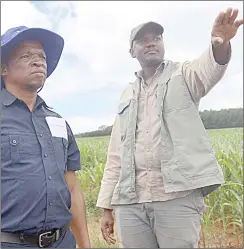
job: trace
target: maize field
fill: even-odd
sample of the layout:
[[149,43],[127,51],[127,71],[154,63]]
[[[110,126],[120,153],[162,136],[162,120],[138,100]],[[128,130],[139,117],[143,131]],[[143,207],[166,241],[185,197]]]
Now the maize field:
[[[199,243],[199,248],[243,248],[243,230],[243,128],[233,129],[209,130],[208,132],[220,166],[222,167],[225,178],[225,183],[216,191],[205,198],[205,202],[207,206],[207,210],[204,215],[201,233],[201,239]],[[100,220],[103,210],[96,208],[96,202],[101,182],[106,161],[107,151],[109,141],[109,137],[97,137],[95,138],[77,138],[77,142],[80,150],[81,156],[82,170],[77,173],[80,184],[86,198],[87,213],[90,237],[91,238],[92,248],[106,248],[111,247],[103,241],[100,231]],[[117,245],[112,247],[119,247]]]

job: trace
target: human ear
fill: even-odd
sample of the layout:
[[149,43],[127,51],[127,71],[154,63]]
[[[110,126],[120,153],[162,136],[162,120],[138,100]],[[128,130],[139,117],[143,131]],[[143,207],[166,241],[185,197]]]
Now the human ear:
[[136,58],[135,53],[134,55],[134,50],[131,48],[129,52],[131,53],[129,54],[133,57],[131,58]]
[[6,64],[1,64],[1,76],[6,76],[8,71],[7,72],[7,68]]

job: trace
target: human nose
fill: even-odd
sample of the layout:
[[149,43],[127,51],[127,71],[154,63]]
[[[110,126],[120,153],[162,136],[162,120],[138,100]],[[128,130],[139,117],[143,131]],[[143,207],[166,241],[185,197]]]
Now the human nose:
[[41,67],[46,68],[47,66],[45,61],[39,58],[37,58],[32,61],[32,66],[37,67]]
[[155,47],[156,46],[155,42],[157,42],[153,39],[151,39],[147,41],[146,46],[148,48]]

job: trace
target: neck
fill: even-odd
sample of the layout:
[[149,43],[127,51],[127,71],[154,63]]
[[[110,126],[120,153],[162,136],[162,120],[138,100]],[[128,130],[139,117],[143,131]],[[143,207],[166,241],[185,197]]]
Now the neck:
[[27,106],[31,112],[32,112],[36,103],[37,96],[37,92],[33,91],[27,91],[21,88],[18,88],[18,89],[12,85],[10,85],[6,84],[6,90],[7,90],[17,98],[23,101]]
[[156,72],[156,71],[160,65],[162,63],[158,64],[157,64],[149,66],[143,66],[142,68],[143,72],[143,76],[144,80],[147,80],[153,77]]

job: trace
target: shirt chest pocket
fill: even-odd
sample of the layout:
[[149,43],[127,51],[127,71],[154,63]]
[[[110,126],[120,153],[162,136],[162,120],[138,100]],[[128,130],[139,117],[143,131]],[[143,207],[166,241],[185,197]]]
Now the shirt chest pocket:
[[65,173],[67,170],[68,151],[68,143],[67,139],[60,137],[52,137],[53,146],[54,146],[55,155],[58,167],[61,171]]
[[34,163],[41,154],[41,149],[39,144],[35,135],[29,134],[1,134],[1,157],[2,167],[6,167],[10,170],[15,168],[19,171],[13,171],[12,174],[20,174],[24,172],[31,172],[35,170],[35,163]]

